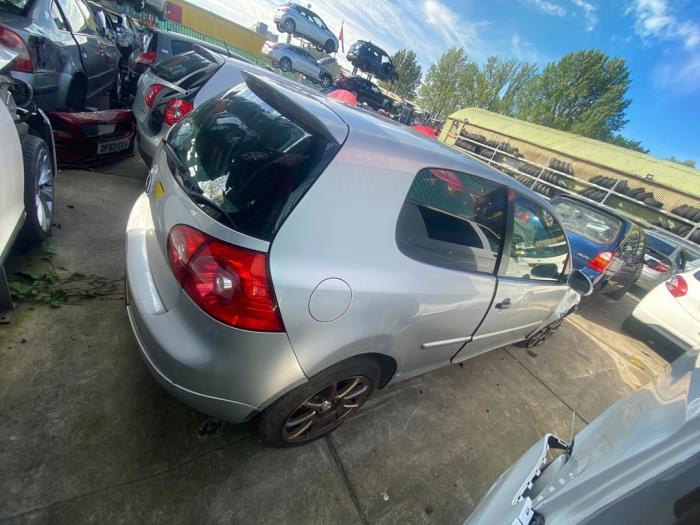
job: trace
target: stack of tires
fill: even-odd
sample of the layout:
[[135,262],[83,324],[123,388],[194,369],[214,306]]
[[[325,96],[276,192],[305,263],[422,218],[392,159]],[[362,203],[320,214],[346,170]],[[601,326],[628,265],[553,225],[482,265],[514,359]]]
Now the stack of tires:
[[[683,205],[673,209],[671,212],[691,222],[696,223],[700,223],[700,208],[687,205]],[[688,224],[680,223],[671,228],[668,228],[671,232],[683,237],[685,237],[694,227]],[[700,229],[697,229],[689,238],[690,241],[700,244]]]
[[[646,187],[629,188],[627,181],[611,177],[601,176],[594,176],[588,181],[604,188],[613,189],[617,192],[652,207],[659,209],[663,207],[663,203],[655,199],[653,192],[646,191]],[[596,188],[588,188],[580,192],[581,195],[597,202],[601,202],[607,193],[603,190]]]
[[460,137],[455,140],[455,146],[478,155],[481,155],[481,148],[475,143],[485,144],[487,141],[485,136],[468,132],[466,129],[462,128],[459,133]]
[[555,158],[552,158],[548,163],[547,167],[552,168],[545,171],[540,178],[545,181],[560,187],[568,189],[573,185],[569,179],[561,174],[566,174],[572,176],[574,175],[572,165]]

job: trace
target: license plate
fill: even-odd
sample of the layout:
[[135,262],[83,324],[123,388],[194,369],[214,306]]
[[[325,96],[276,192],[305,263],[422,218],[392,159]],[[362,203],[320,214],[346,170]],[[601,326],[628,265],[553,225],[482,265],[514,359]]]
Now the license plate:
[[114,153],[128,149],[131,140],[125,139],[125,140],[109,142],[105,142],[98,144],[97,153],[98,155]]

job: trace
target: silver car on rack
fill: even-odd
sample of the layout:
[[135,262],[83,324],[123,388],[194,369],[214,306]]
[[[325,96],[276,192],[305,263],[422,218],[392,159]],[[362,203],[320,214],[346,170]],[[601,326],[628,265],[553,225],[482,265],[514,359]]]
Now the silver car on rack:
[[307,51],[297,46],[286,44],[282,44],[268,41],[263,45],[262,54],[269,57],[275,65],[285,72],[295,71],[305,76],[315,82],[320,83],[323,88],[330,86],[333,81],[333,76],[326,68],[332,64],[336,63],[335,59],[328,57],[317,60]]
[[284,33],[303,38],[315,44],[316,48],[320,51],[324,51],[329,54],[338,51],[339,40],[316,13],[298,4],[290,3],[276,8],[273,18],[279,32]]
[[208,414],[234,422],[254,419],[261,440],[277,446],[301,445],[329,433],[359,409],[375,389],[512,343],[537,344],[553,331],[593,287],[583,274],[571,271],[571,255],[565,233],[551,204],[518,182],[390,120],[325,97],[288,80],[244,73],[245,82],[203,103],[171,130],[155,156],[144,194],[135,203],[128,222],[126,238],[129,319],[146,364],[163,386],[184,402]]

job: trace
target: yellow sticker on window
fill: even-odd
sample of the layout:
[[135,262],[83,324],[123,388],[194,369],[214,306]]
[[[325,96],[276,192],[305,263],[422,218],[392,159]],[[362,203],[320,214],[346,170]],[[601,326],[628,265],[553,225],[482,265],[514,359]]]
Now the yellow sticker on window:
[[158,181],[155,186],[154,192],[155,194],[156,200],[159,201],[163,195],[164,193],[164,189],[160,181]]

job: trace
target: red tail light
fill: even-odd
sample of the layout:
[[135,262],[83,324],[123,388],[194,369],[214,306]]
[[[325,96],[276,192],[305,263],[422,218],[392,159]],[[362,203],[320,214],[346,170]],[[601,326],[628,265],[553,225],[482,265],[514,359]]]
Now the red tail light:
[[592,259],[588,262],[587,266],[592,269],[599,272],[605,272],[612,262],[614,255],[613,251],[604,251],[599,253]]
[[156,52],[142,52],[137,56],[135,60],[135,64],[140,65],[149,66],[153,64],[156,60],[157,56],[156,57]]
[[155,100],[157,96],[165,87],[164,85],[157,84],[153,84],[149,86],[144,96],[144,101],[146,105],[150,108],[152,107]]
[[682,297],[686,295],[688,291],[688,287],[687,283],[683,277],[679,275],[674,276],[668,281],[665,284],[667,288],[673,297],[677,298]]
[[653,263],[649,265],[650,269],[661,273],[670,270],[670,266],[667,264],[661,261],[657,261],[656,263]]
[[13,67],[13,70],[21,72],[25,72],[29,73],[33,72],[33,66],[30,54],[27,46],[24,40],[15,32],[5,27],[0,27],[0,44],[10,49],[17,54]]
[[242,329],[269,332],[282,332],[284,328],[267,268],[267,254],[238,247],[222,242],[200,231],[185,225],[176,225],[170,231],[167,244],[169,262],[175,277],[184,290],[197,305],[208,314],[223,323]]
[[181,120],[193,110],[193,103],[183,99],[170,99],[165,106],[163,122],[169,126],[173,126]]

